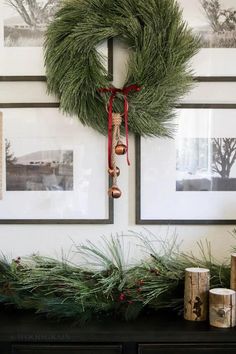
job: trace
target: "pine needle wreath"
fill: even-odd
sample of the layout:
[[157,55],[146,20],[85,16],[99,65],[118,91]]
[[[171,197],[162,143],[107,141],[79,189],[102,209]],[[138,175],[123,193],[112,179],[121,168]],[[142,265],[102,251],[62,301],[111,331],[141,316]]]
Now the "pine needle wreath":
[[[192,83],[191,74],[188,65],[189,59],[198,51],[199,41],[192,34],[182,19],[182,12],[175,0],[121,0],[117,1],[109,0],[62,0],[62,5],[48,29],[46,34],[45,47],[45,63],[49,92],[59,96],[61,109],[68,114],[78,116],[82,123],[92,127],[102,133],[107,135],[107,117],[106,106],[109,94],[101,95],[98,89],[112,86],[101,62],[101,57],[96,50],[96,46],[105,40],[117,37],[126,43],[131,51],[128,66],[128,74],[124,83],[124,87],[134,84],[142,88],[141,92],[130,92],[129,97],[129,126],[130,130],[141,135],[171,136],[173,128],[171,121],[174,115],[173,109],[178,101],[187,91]],[[123,112],[123,96],[118,94],[114,104],[114,112]]]

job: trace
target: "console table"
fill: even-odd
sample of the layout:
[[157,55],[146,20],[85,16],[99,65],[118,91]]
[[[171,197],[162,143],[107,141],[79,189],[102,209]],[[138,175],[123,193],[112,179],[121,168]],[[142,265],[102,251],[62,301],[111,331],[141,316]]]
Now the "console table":
[[211,354],[215,353],[224,354],[236,354],[236,328],[230,329],[220,329],[211,327],[206,323],[188,322],[172,315],[162,314],[142,317],[130,323],[108,320],[101,323],[95,322],[80,326],[68,321],[64,322],[58,322],[43,318],[27,312],[21,312],[7,311],[0,309],[0,354],[206,354]]

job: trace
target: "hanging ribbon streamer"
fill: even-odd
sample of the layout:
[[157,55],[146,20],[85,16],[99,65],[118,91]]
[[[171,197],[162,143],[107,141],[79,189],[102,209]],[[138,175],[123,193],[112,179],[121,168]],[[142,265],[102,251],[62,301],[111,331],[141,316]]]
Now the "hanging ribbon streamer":
[[[128,99],[128,94],[132,91],[139,91],[142,89],[136,85],[131,85],[120,89],[113,87],[107,88],[103,88],[99,89],[99,92],[104,93],[110,93],[110,96],[108,106],[108,160],[109,172],[113,179],[113,186],[110,188],[109,193],[113,198],[118,198],[121,196],[121,192],[116,184],[117,176],[120,172],[116,165],[115,154],[120,155],[126,154],[127,164],[130,165],[129,156],[128,123],[128,112],[129,108]],[[122,114],[113,112],[113,107],[114,101],[118,93],[124,96],[124,113]],[[122,115],[124,118],[125,131],[126,139],[126,145],[121,142],[120,137],[120,126],[122,122]],[[120,117],[117,124],[117,115]],[[113,132],[113,125],[114,127],[114,135]]]

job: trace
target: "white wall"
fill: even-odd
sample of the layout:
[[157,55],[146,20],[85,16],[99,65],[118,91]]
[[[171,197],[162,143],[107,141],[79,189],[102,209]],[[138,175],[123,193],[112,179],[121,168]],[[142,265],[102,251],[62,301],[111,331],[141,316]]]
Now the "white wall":
[[[76,243],[80,243],[88,239],[97,243],[98,239],[102,236],[109,237],[110,234],[121,233],[126,233],[130,230],[141,232],[145,231],[143,227],[135,225],[135,165],[134,138],[131,134],[130,139],[130,153],[131,167],[127,167],[125,157],[119,164],[121,171],[121,176],[119,179],[119,186],[123,192],[123,197],[115,201],[114,214],[115,218],[114,225],[0,225],[0,249],[3,254],[12,257],[28,255],[35,252],[39,252],[44,255],[56,256],[60,257],[62,250],[65,254],[71,249],[72,239]],[[165,226],[147,226],[146,228],[156,234],[165,237],[167,233],[170,235],[176,231],[180,239],[184,240],[183,247],[186,250],[191,250],[196,253],[196,240],[207,238],[212,244],[213,251],[216,256],[223,258],[227,255],[230,247],[234,242],[230,233],[233,229],[233,225],[219,226],[210,225],[212,226],[173,226],[169,227]],[[114,62],[116,82],[118,86],[119,71],[124,68],[124,62],[122,56],[124,51],[121,47],[116,53]],[[137,239],[131,238],[134,245],[138,243]],[[131,248],[134,256],[136,253],[135,248]]]

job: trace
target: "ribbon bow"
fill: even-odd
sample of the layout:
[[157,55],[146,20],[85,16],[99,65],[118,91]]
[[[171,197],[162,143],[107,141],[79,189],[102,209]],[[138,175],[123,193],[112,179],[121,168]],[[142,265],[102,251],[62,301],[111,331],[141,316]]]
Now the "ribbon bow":
[[99,89],[99,92],[106,93],[111,93],[108,105],[108,158],[109,168],[112,168],[112,157],[111,159],[112,151],[112,123],[113,105],[115,98],[118,92],[124,96],[124,114],[125,128],[126,136],[127,158],[127,162],[129,166],[130,164],[128,152],[129,147],[128,144],[128,112],[129,108],[128,101],[128,94],[132,91],[140,91],[141,89],[139,86],[135,85],[131,85],[129,86],[122,88],[124,89],[120,89],[113,87],[107,88],[103,88]]

